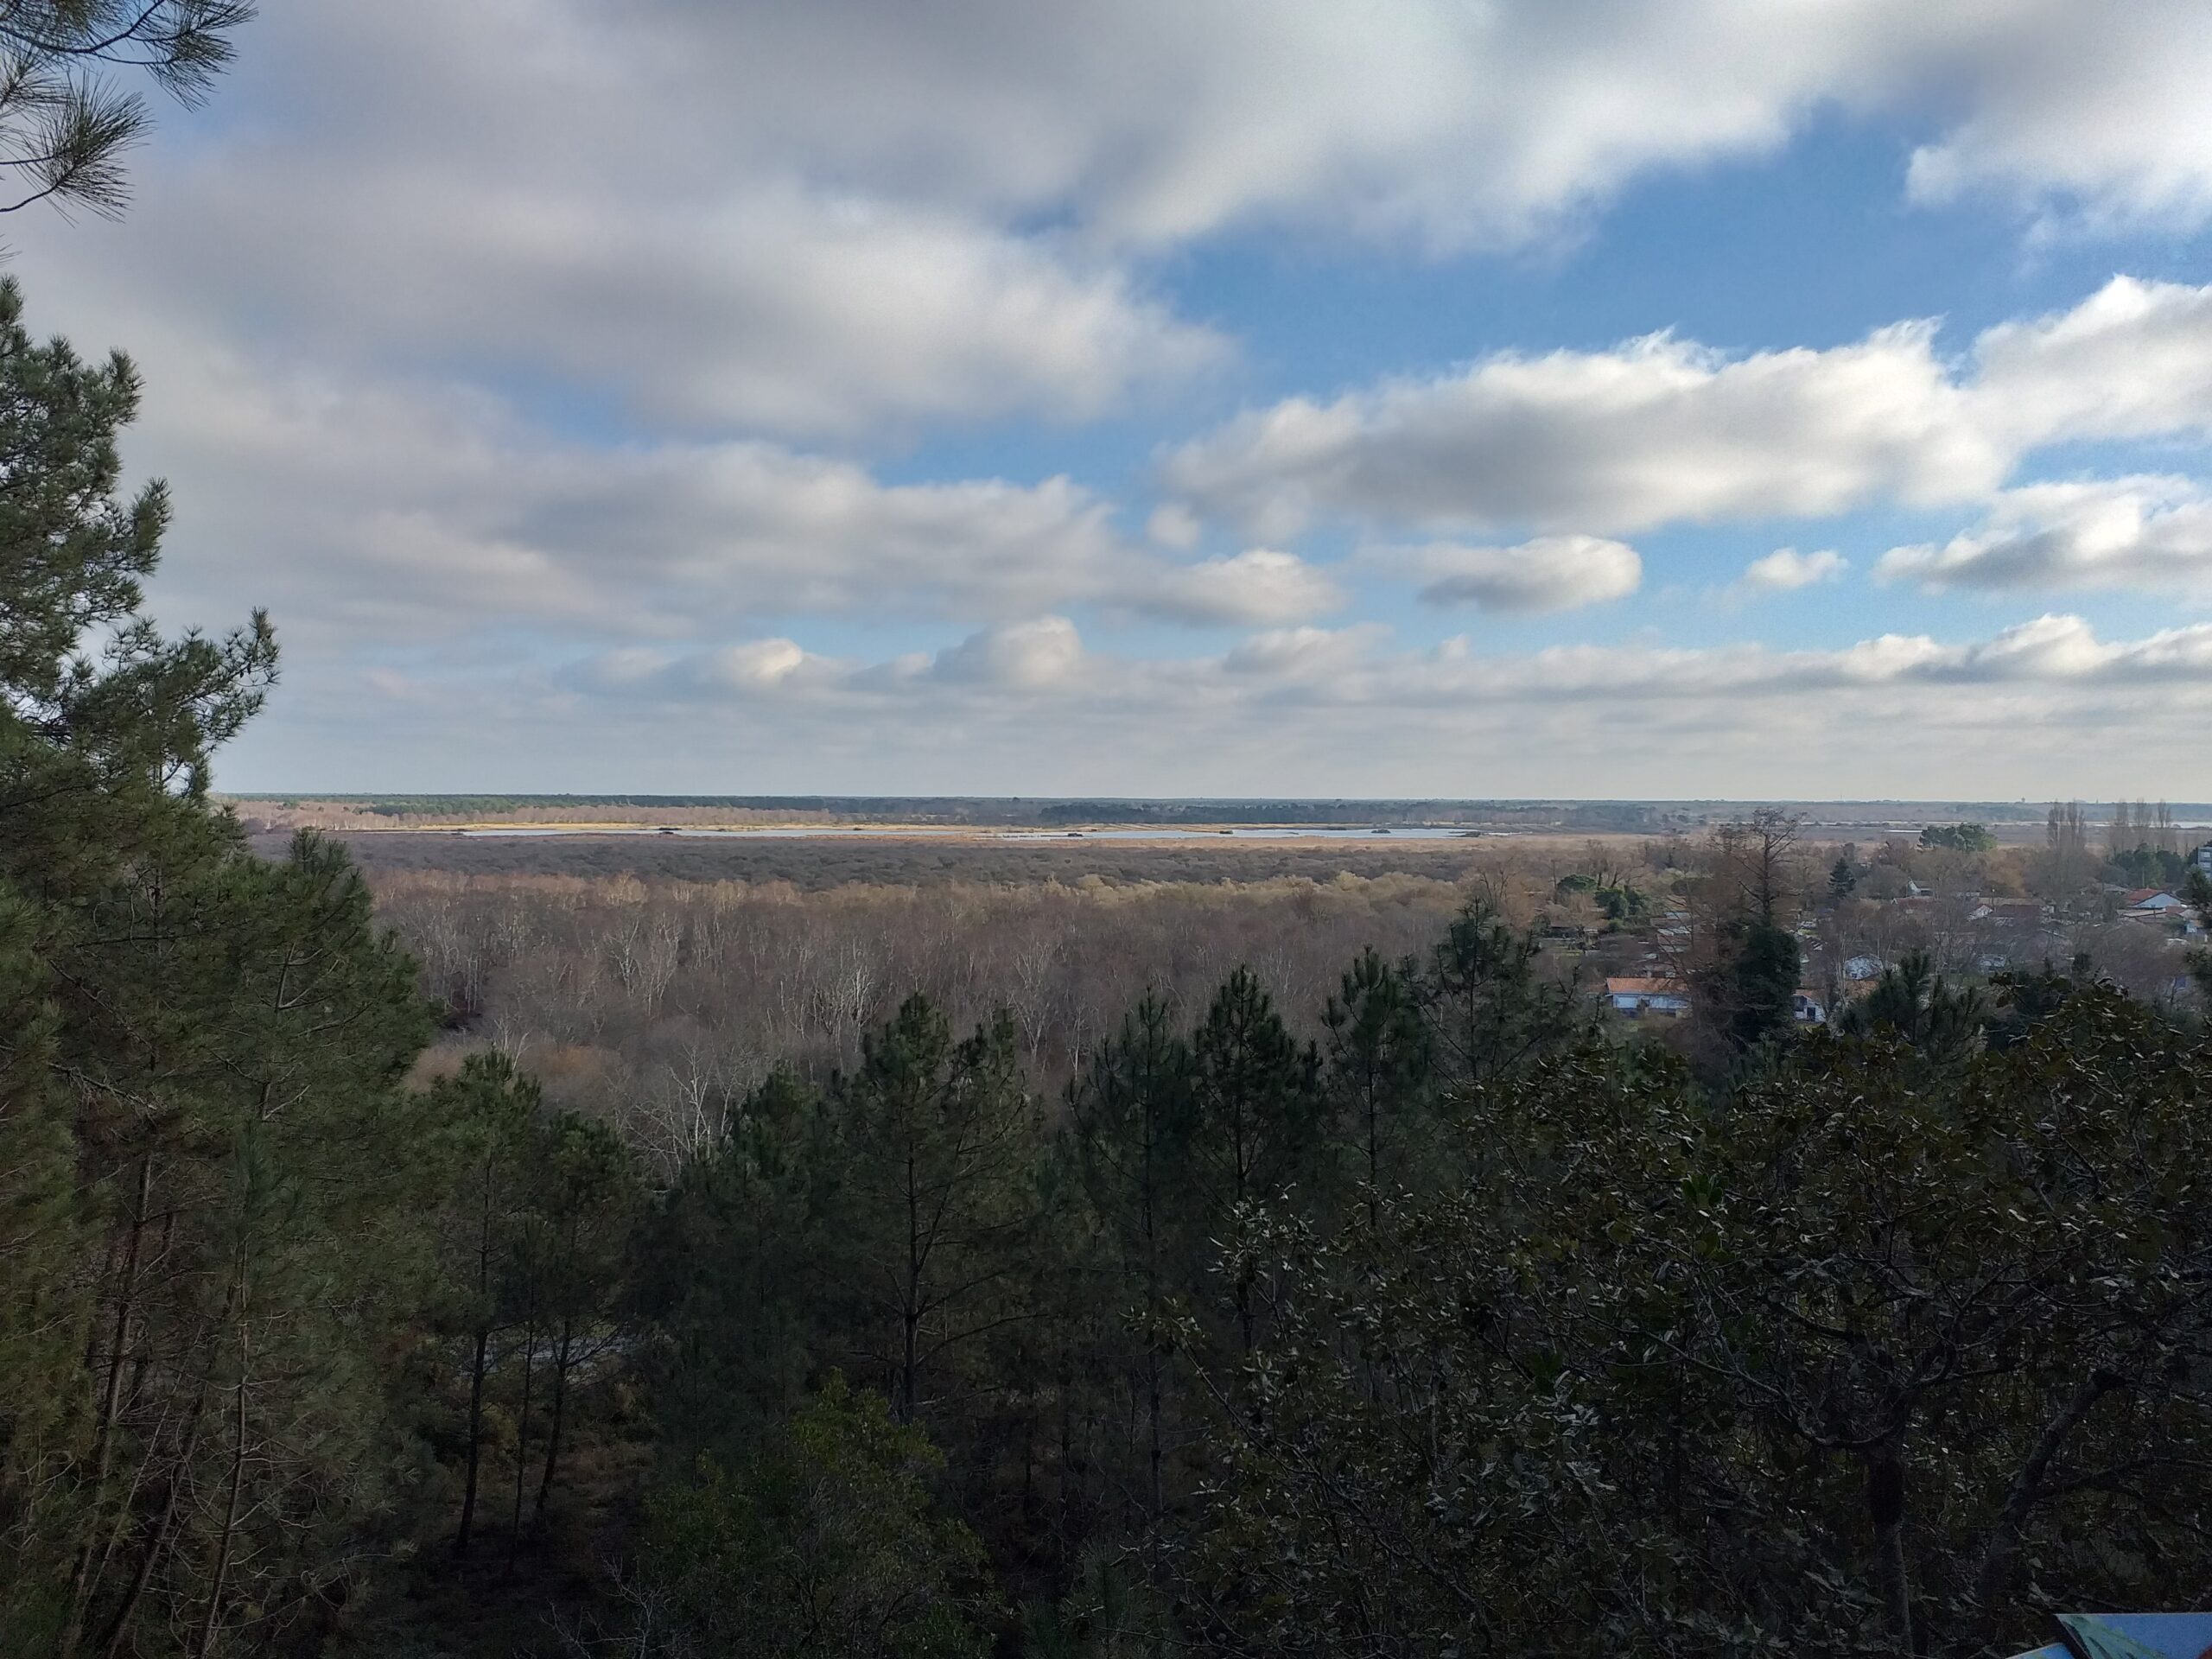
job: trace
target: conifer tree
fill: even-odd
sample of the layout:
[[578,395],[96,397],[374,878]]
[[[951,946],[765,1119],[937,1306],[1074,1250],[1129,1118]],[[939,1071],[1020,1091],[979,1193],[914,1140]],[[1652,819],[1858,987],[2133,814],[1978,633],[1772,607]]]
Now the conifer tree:
[[1433,1049],[1411,969],[1392,965],[1370,946],[1346,971],[1324,1013],[1325,1079],[1341,1173],[1363,1189],[1368,1221],[1376,1222],[1383,1195],[1414,1173],[1426,1144],[1433,1063]]
[[887,1378],[893,1414],[901,1424],[914,1422],[933,1402],[931,1382],[981,1338],[1024,1313],[1006,1297],[1018,1276],[1023,1239],[1034,1221],[1034,1168],[1040,1128],[1037,1107],[1019,1064],[1016,1033],[1003,1015],[957,1044],[943,1014],[919,995],[909,998],[883,1029],[865,1038],[860,1065],[832,1086],[837,1155],[842,1164],[837,1241],[849,1292],[864,1313],[861,1347]]
[[1155,1539],[1166,1508],[1167,1389],[1179,1282],[1194,1210],[1190,1151],[1196,1118],[1190,1048],[1174,1031],[1166,1003],[1148,991],[1070,1088],[1068,1103],[1080,1168],[1098,1226],[1102,1266],[1125,1306],[1141,1406],[1143,1522]]
[[467,1555],[472,1541],[480,1491],[486,1386],[495,1357],[492,1343],[502,1328],[500,1289],[512,1277],[510,1257],[529,1189],[529,1152],[542,1104],[538,1085],[502,1053],[486,1052],[468,1056],[456,1077],[443,1079],[430,1091],[429,1111],[452,1138],[452,1156],[459,1174],[442,1218],[448,1293],[453,1314],[469,1349],[462,1498],[453,1548],[456,1555]]
[[1474,1082],[1499,1076],[1572,1041],[1588,1023],[1572,978],[1548,983],[1539,969],[1540,946],[1535,932],[1511,927],[1484,898],[1469,898],[1432,954],[1429,970],[1421,985],[1440,1067],[1456,1081]]
[[683,1460],[707,1450],[734,1462],[748,1454],[760,1434],[799,1403],[817,1350],[828,1346],[841,1254],[836,1241],[838,1156],[832,1123],[818,1090],[780,1069],[750,1090],[729,1114],[719,1141],[703,1155],[687,1162],[638,1232],[632,1265],[632,1316],[643,1336],[641,1359],[671,1449]]
[[211,1650],[248,1608],[270,1632],[350,1572],[378,1471],[391,1465],[377,1361],[418,1286],[422,1211],[438,1179],[402,1076],[429,1031],[409,962],[372,925],[367,892],[339,849],[304,836],[281,863],[251,856],[233,819],[207,801],[210,758],[255,710],[275,672],[275,642],[263,618],[229,637],[165,639],[139,610],[168,512],[160,484],[120,497],[118,437],[138,397],[129,363],[84,364],[63,342],[33,343],[15,284],[0,282],[0,992],[16,1015],[0,1046],[0,1220],[11,1232],[0,1275],[0,1644],[16,1651],[125,1652],[148,1628],[188,1631],[187,1649]]
[[[1224,1238],[1237,1211],[1253,1203],[1274,1200],[1312,1170],[1319,1129],[1319,1057],[1311,1045],[1301,1046],[1290,1035],[1255,974],[1241,965],[1221,987],[1191,1042],[1192,1173],[1201,1186],[1207,1239]],[[1249,1351],[1255,1329],[1251,1286],[1239,1273],[1229,1290],[1242,1345]]]
[[539,1294],[549,1338],[550,1396],[546,1441],[534,1513],[542,1519],[555,1484],[569,1421],[570,1386],[578,1368],[609,1351],[620,1338],[614,1318],[629,1254],[631,1234],[645,1193],[639,1155],[606,1123],[573,1113],[561,1113],[545,1125],[532,1152],[531,1205],[540,1220],[543,1248],[532,1264],[543,1278]]

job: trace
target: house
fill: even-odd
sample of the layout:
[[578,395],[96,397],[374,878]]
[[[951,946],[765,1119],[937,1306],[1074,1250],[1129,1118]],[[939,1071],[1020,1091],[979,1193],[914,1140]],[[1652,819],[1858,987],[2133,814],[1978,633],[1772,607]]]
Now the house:
[[2130,891],[2123,895],[2121,904],[2123,910],[2133,915],[2150,916],[2187,910],[2186,902],[2168,891],[2145,888]]
[[1651,1014],[1670,1017],[1688,1013],[1691,1003],[1686,988],[1678,981],[1662,977],[1608,977],[1605,982],[1604,995],[1611,1010],[1634,1018]]
[[1873,981],[1884,971],[1885,964],[1880,957],[1871,955],[1860,955],[1849,957],[1843,965],[1844,978],[1853,982]]
[[1798,1024],[1825,1024],[1827,1016],[1824,1005],[1815,992],[1802,988],[1792,995],[1792,1019]]
[[2190,855],[2190,863],[2193,869],[2212,876],[2212,842],[2208,842],[2196,848]]
[[1969,912],[1969,918],[1975,921],[1986,921],[2000,927],[2031,927],[2039,925],[2043,918],[2042,905],[2034,899],[1984,899]]

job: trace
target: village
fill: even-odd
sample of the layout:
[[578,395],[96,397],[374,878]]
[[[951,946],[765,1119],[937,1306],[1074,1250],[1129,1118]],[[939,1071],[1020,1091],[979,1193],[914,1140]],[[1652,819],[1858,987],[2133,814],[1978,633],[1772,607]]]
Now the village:
[[[1826,1025],[1874,991],[1885,975],[1914,960],[1955,987],[1986,986],[2007,976],[2049,972],[2102,978],[2153,1004],[2182,1005],[2195,998],[2190,953],[2205,938],[2202,919],[2187,893],[2192,875],[2212,877],[2212,840],[2190,846],[2162,808],[2132,813],[2123,803],[2101,835],[2081,821],[2079,807],[2056,808],[2043,848],[2000,848],[1980,825],[1929,826],[1916,841],[1896,836],[1866,850],[1851,843],[1793,843],[1778,849],[1777,921],[1796,935],[1802,969],[1790,1010],[1798,1025]],[[1726,868],[1669,871],[1675,851],[1648,847],[1634,876],[1599,860],[1598,875],[1572,874],[1558,882],[1542,925],[1612,1020],[1675,1021],[1695,1013],[1738,882]]]

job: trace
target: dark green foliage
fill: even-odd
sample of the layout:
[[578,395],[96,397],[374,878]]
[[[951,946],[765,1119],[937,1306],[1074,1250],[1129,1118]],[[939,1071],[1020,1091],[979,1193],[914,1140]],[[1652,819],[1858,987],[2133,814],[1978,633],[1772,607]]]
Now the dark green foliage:
[[184,103],[195,104],[232,56],[231,34],[254,14],[251,0],[14,0],[0,16],[0,127],[6,158],[0,162],[0,212],[16,211],[40,201],[113,214],[125,200],[121,155],[144,137],[149,119],[140,96],[113,84],[117,69],[138,71]]
[[613,1321],[631,1259],[631,1231],[645,1195],[639,1157],[606,1124],[565,1112],[538,1125],[529,1149],[529,1189],[512,1263],[509,1300],[522,1319],[525,1384],[518,1421],[516,1529],[519,1531],[522,1455],[532,1431],[527,1383],[543,1334],[548,1386],[543,1455],[533,1511],[541,1522],[554,1490],[568,1424],[571,1380],[614,1346],[618,1334]]
[[1788,930],[1755,918],[1738,925],[1731,932],[1732,950],[1726,969],[1729,1037],[1739,1052],[1786,1035],[1793,1023],[1792,1001],[1802,964],[1797,940]]
[[1843,1011],[1838,1024],[1850,1033],[1883,1034],[1904,1042],[1939,1065],[1961,1059],[1979,1047],[1991,1012],[1986,998],[1976,987],[1951,986],[1935,970],[1926,951],[1912,951],[1883,972],[1873,990]]
[[1487,903],[1477,897],[1467,901],[1433,952],[1420,990],[1432,1036],[1430,1054],[1447,1078],[1467,1083],[1498,1075],[1572,1043],[1590,1024],[1575,978],[1554,979],[1541,972],[1535,937],[1504,923]]
[[1137,1434],[1144,1472],[1134,1487],[1135,1525],[1156,1536],[1167,1507],[1167,1456],[1179,1431],[1170,1395],[1174,1322],[1185,1306],[1198,1211],[1192,1143],[1198,1122],[1190,1049],[1176,1033],[1165,1004],[1148,993],[1070,1089],[1069,1103],[1077,1161],[1098,1231],[1094,1249],[1102,1291],[1115,1303],[1125,1332],[1124,1363],[1139,1407]]
[[1923,828],[1918,842],[1923,848],[1979,854],[1993,850],[1998,844],[1995,837],[1983,823],[1967,822],[1948,825],[1929,825]]
[[995,1614],[979,1544],[965,1526],[939,1512],[931,1486],[943,1460],[918,1427],[894,1422],[881,1397],[854,1391],[834,1375],[735,1479],[706,1459],[690,1479],[655,1496],[639,1552],[635,1637],[624,1650],[679,1659],[740,1654],[776,1659],[818,1655],[870,1659],[976,1659],[990,1650],[984,1632]]
[[1000,1294],[1013,1274],[1034,1216],[1032,1177],[1040,1133],[1038,1109],[1018,1063],[1014,1031],[1004,1016],[956,1044],[942,1013],[919,995],[909,998],[884,1028],[865,1039],[859,1068],[832,1084],[838,1187],[831,1249],[848,1299],[869,1314],[858,1342],[870,1376],[882,1377],[901,1423],[933,1413],[944,1397],[965,1393],[957,1375],[977,1340],[1020,1310],[1004,1306]]
[[1858,883],[1858,872],[1848,855],[1838,856],[1829,873],[1828,887],[1831,901],[1839,904],[1850,897],[1855,890]]
[[441,1080],[430,1092],[429,1112],[450,1141],[457,1178],[440,1217],[445,1332],[467,1344],[467,1402],[460,1432],[462,1492],[454,1546],[456,1556],[466,1555],[473,1541],[480,1498],[486,1392],[495,1354],[492,1344],[505,1332],[506,1288],[514,1282],[524,1211],[530,1201],[532,1142],[538,1128],[542,1102],[537,1084],[502,1054],[481,1053],[468,1057],[457,1077]]
[[1615,923],[1641,919],[1649,914],[1649,896],[1627,882],[1605,880],[1590,874],[1576,874],[1561,879],[1555,886],[1554,897],[1561,899],[1587,894],[1608,921]]
[[708,1451],[728,1463],[737,1459],[802,1399],[823,1311],[832,1300],[837,1252],[830,1227],[837,1167],[830,1123],[817,1093],[788,1072],[778,1071],[749,1093],[729,1117],[719,1144],[684,1166],[641,1228],[633,1270],[634,1310],[647,1339],[641,1358],[663,1432],[681,1461]]
[[2107,860],[2107,878],[2131,888],[2152,887],[2180,893],[2192,873],[2185,855],[2171,849],[2158,848],[2145,844],[2123,851],[2116,851]]
[[[1324,1074],[1339,1179],[1360,1188],[1371,1216],[1382,1194],[1415,1179],[1430,1149],[1434,1059],[1432,1033],[1422,1013],[1418,978],[1411,966],[1392,966],[1370,947],[1344,974],[1339,992],[1324,1009]],[[1480,1040],[1477,1028],[1469,1027],[1469,1039]]]
[[[1260,1202],[1298,1202],[1300,1184],[1313,1174],[1319,1152],[1319,1060],[1312,1046],[1300,1046],[1283,1025],[1265,990],[1249,969],[1239,967],[1224,984],[1191,1041],[1188,1151],[1206,1239],[1222,1238],[1247,1205]],[[1249,1348],[1253,1327],[1252,1286],[1240,1276],[1226,1288],[1242,1342]],[[1202,1299],[1214,1287],[1201,1276],[1195,1288]]]
[[405,1482],[414,1457],[386,1417],[384,1365],[427,1292],[440,1141],[400,1080],[429,1030],[410,963],[372,927],[367,892],[339,849],[304,836],[278,863],[248,855],[231,820],[206,803],[208,759],[255,709],[275,668],[274,642],[262,620],[229,639],[164,640],[136,609],[168,512],[160,486],[118,499],[117,435],[137,398],[128,364],[83,365],[63,345],[31,343],[13,283],[0,283],[0,989],[13,1017],[0,1071],[0,1213],[10,1232],[0,1275],[6,1390],[0,1401],[0,1644],[16,1651],[124,1651],[168,1633],[205,1652],[247,1625],[273,1642],[356,1580],[395,1481]]
[[1468,1644],[1527,1654],[2012,1652],[2033,1621],[2023,1601],[2146,1606],[2202,1596],[2200,1534],[2212,1510],[2199,1474],[2212,1429],[2198,1382],[2212,1354],[2212,1211],[2200,1100],[2212,1061],[2114,993],[2081,990],[2011,1049],[1969,1058],[1936,1082],[1907,1050],[1815,1038],[1723,1101],[1707,1103],[1680,1074],[1591,1052],[1485,1092],[1495,1132],[1467,1187],[1325,1238],[1293,1219],[1265,1223],[1255,1249],[1287,1262],[1284,1316],[1223,1419],[1224,1465],[1192,1555],[1193,1609],[1210,1645],[1236,1653],[1459,1653]]

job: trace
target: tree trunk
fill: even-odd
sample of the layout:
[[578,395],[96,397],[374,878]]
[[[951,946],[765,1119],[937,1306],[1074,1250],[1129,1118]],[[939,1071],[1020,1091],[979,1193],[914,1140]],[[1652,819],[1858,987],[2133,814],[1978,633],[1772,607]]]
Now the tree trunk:
[[917,1168],[910,1133],[906,1152],[905,1184],[908,1224],[908,1260],[901,1306],[901,1351],[897,1418],[905,1425],[914,1421],[918,1406],[918,1332],[922,1251]]
[[1986,1545],[1975,1579],[1974,1601],[1985,1613],[1993,1606],[2029,1516],[2041,1496],[2043,1483],[2064,1442],[2106,1394],[2120,1386],[2119,1378],[2101,1368],[2093,1371],[2044,1431],[2015,1481]]
[[[125,1357],[134,1311],[137,1274],[150,1196],[152,1155],[149,1152],[141,1154],[138,1181],[124,1242],[124,1259],[94,1437],[92,1486],[96,1519],[113,1465],[116,1425],[121,1410]],[[98,1587],[96,1565],[104,1563],[109,1552],[98,1543],[102,1529],[96,1524],[89,1528],[72,1571],[70,1585],[70,1612],[60,1637],[59,1654],[67,1659],[81,1641],[84,1624]]]
[[[164,1494],[162,1505],[121,1604],[110,1622],[99,1649],[104,1659],[117,1659],[128,1636],[131,1619],[162,1554],[179,1506],[181,1492],[205,1427],[207,1401],[213,1386],[217,1361],[212,1353],[201,1375],[187,1420],[188,1425],[176,1455]],[[226,1324],[236,1306],[239,1286],[234,1280],[217,1326]]]
[[512,1572],[517,1558],[521,1530],[526,1461],[526,1440],[531,1398],[535,1341],[534,1318],[525,1321],[522,1386],[517,1423],[518,1446],[516,1455],[512,1510],[507,1558],[508,1569]]
[[1163,1394],[1160,1351],[1155,1340],[1147,1353],[1147,1406],[1149,1436],[1149,1482],[1152,1529],[1156,1538],[1164,1517],[1164,1455],[1162,1422]]
[[454,1547],[456,1558],[465,1556],[470,1546],[480,1481],[482,1408],[486,1371],[489,1328],[480,1325],[475,1332],[468,1415],[467,1461],[463,1503]]
[[195,1649],[196,1659],[205,1659],[212,1652],[226,1590],[241,1498],[247,1430],[247,1395],[250,1354],[249,1329],[241,1306],[239,1333],[239,1371],[234,1389],[234,1446],[228,1481],[224,1518],[207,1610]]
[[535,1504],[534,1519],[542,1523],[554,1482],[563,1440],[567,1382],[571,1366],[573,1324],[564,1318],[556,1350],[552,1406],[547,1447],[541,1481]]
[[1876,1540],[1877,1577],[1891,1640],[1899,1656],[1915,1654],[1910,1585],[1904,1541],[1905,1496],[1903,1466],[1894,1450],[1885,1448],[1872,1454],[1867,1465],[1866,1499]]

